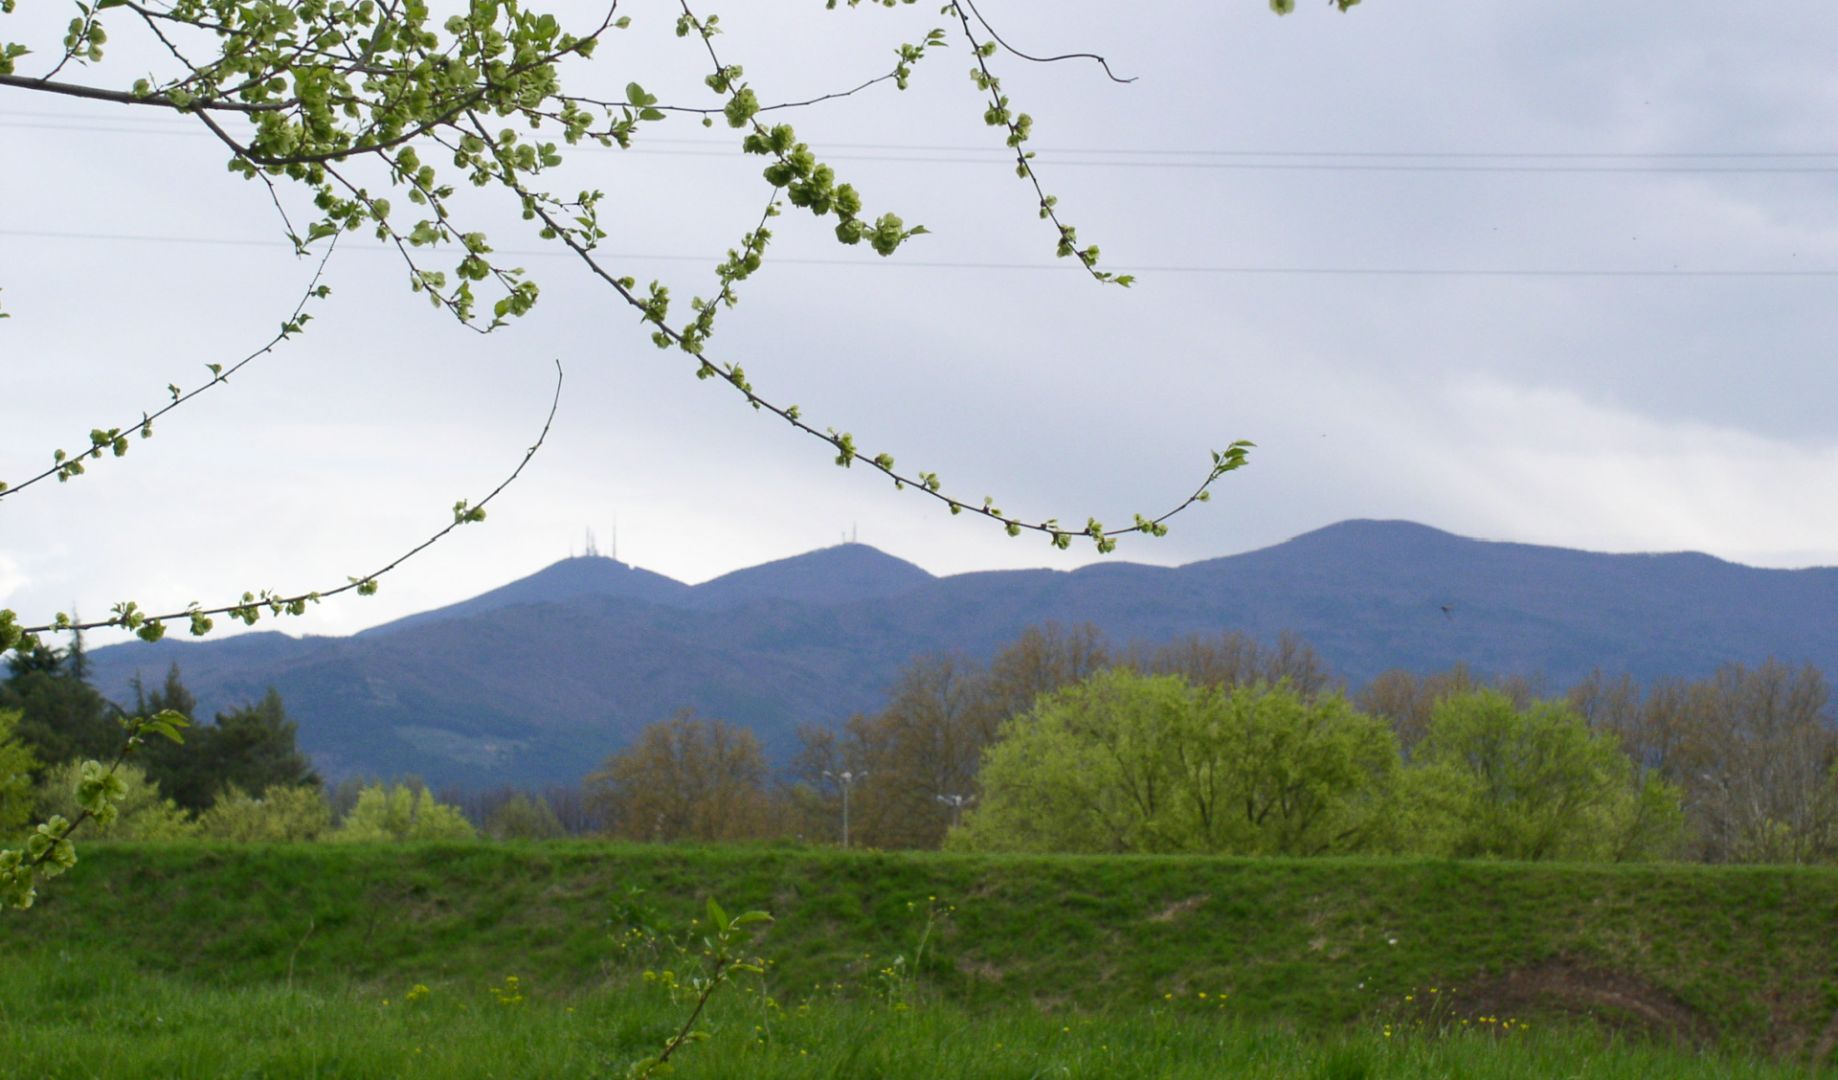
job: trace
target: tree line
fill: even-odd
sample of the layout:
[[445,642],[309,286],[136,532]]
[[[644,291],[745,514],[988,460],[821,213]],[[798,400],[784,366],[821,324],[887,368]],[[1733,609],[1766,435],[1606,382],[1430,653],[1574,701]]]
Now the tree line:
[[[295,745],[295,727],[276,692],[194,727],[184,747],[152,742],[127,770],[128,796],[107,837],[248,840],[541,839],[584,834],[647,842],[840,841],[846,805],[851,844],[881,848],[1312,855],[1370,853],[1534,859],[1682,858],[1714,862],[1838,861],[1838,733],[1824,676],[1811,666],[1729,664],[1703,680],[1664,679],[1647,686],[1599,673],[1559,691],[1529,677],[1486,678],[1462,666],[1435,674],[1387,671],[1352,693],[1307,642],[1288,634],[1267,645],[1238,632],[1116,648],[1091,626],[1031,628],[985,664],[951,653],[915,657],[900,673],[881,711],[798,729],[798,750],[777,770],[751,731],[686,711],[653,724],[576,785],[433,793],[421,782],[350,778],[327,788]],[[118,736],[121,711],[92,689],[80,640],[67,649],[41,647],[14,655],[0,690],[0,836],[67,806],[79,761]],[[175,665],[159,687],[135,686],[134,714],[197,709]]]
[[634,840],[839,839],[846,798],[852,843],[870,847],[1067,851],[1183,851],[1250,854],[1405,853],[1533,859],[1679,858],[1713,862],[1838,861],[1838,730],[1825,677],[1811,665],[1729,663],[1705,679],[1663,678],[1647,686],[1601,672],[1562,690],[1525,676],[1487,678],[1461,665],[1435,674],[1389,670],[1352,693],[1310,645],[1290,633],[1267,645],[1236,631],[1155,645],[1112,646],[1093,626],[1031,628],[984,665],[954,653],[917,657],[902,670],[882,711],[799,730],[799,750],[776,777],[752,735],[722,721],[681,715],[651,727],[586,782],[604,832]]

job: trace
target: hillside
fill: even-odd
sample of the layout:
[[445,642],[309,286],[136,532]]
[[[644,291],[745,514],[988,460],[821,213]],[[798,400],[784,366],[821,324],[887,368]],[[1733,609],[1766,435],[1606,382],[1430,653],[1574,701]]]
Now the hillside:
[[985,857],[753,848],[634,847],[575,842],[539,845],[208,847],[84,846],[82,862],[28,916],[0,918],[0,947],[12,958],[47,949],[216,986],[375,984],[386,997],[413,982],[477,987],[516,973],[545,995],[633,976],[648,958],[620,958],[613,940],[632,923],[682,928],[711,894],[731,910],[766,907],[776,918],[759,947],[772,964],[767,987],[789,1004],[819,994],[875,995],[879,965],[912,952],[934,896],[939,917],[920,976],[929,991],[966,1006],[1024,1003],[1089,1012],[1228,993],[1233,1018],[1316,1030],[1376,1017],[1585,1016],[1666,1039],[1800,1056],[1830,1020],[1838,995],[1838,942],[1829,931],[1838,902],[1838,869],[1135,857]]
[[1107,562],[1073,571],[1004,571],[938,577],[863,545],[842,545],[742,571],[694,587],[607,559],[576,558],[467,601],[346,638],[291,639],[270,633],[208,642],[132,643],[93,651],[93,672],[103,691],[122,700],[135,673],[156,681],[175,660],[207,712],[278,688],[300,725],[301,742],[327,775],[417,773],[438,784],[575,780],[646,724],[686,707],[747,725],[781,758],[794,747],[794,728],[876,709],[902,665],[919,653],[952,650],[986,658],[1031,625],[1092,622],[1120,643],[1240,630],[1267,640],[1288,629],[1303,635],[1354,686],[1393,666],[1431,672],[1461,662],[1483,672],[1541,674],[1561,688],[1597,667],[1642,679],[1703,676],[1727,661],[1754,663],[1771,656],[1838,672],[1838,568],[1768,571],[1692,554],[1612,555],[1466,539],[1411,523],[1359,521],[1332,526],[1263,550],[1171,568]]

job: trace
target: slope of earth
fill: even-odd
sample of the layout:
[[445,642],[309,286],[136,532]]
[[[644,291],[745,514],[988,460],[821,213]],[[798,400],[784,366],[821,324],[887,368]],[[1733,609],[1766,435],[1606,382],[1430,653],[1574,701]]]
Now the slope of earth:
[[882,992],[879,971],[931,930],[918,975],[928,991],[963,1004],[1024,1001],[1083,1012],[1175,1001],[1182,1008],[1228,1008],[1235,1018],[1320,1030],[1374,1018],[1404,1023],[1579,1018],[1679,1044],[1757,1050],[1802,1059],[1833,1019],[1838,1000],[1838,868],[1567,865],[1365,859],[1290,860],[1177,857],[1000,857],[794,849],[618,846],[584,842],[525,845],[480,843],[437,846],[303,845],[279,847],[84,845],[82,863],[48,888],[39,908],[0,919],[0,948],[13,957],[39,950],[110,954],[142,970],[228,987],[358,980],[396,992],[414,982],[496,983],[512,972],[543,991],[594,985],[659,961],[640,947],[628,955],[617,943],[633,925],[682,932],[710,895],[730,909],[765,908],[776,918],[760,942],[770,991],[789,1003],[832,988],[867,997]]

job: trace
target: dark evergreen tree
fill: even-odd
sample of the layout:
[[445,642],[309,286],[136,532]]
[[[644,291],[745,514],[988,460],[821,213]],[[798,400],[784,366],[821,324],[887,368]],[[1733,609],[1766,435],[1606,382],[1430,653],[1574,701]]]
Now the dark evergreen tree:
[[123,734],[116,709],[85,681],[87,659],[79,636],[68,650],[42,644],[13,653],[7,660],[8,677],[0,686],[0,709],[14,709],[21,713],[16,736],[43,765],[54,765],[80,758],[110,758],[121,749]]
[[[281,695],[271,687],[261,700],[217,715],[214,723],[194,726],[182,746],[157,739],[149,742],[138,760],[165,795],[187,810],[201,811],[209,807],[223,791],[232,786],[253,796],[273,786],[319,785],[320,780],[296,745],[296,725],[287,718]],[[142,716],[169,707],[196,720],[197,700],[183,684],[177,664],[172,665],[161,688],[149,692],[136,683],[136,709]]]

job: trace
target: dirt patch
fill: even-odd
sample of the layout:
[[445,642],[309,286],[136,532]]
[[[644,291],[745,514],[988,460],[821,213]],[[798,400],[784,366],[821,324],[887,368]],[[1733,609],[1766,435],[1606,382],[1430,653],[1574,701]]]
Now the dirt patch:
[[1699,1012],[1672,993],[1638,976],[1597,967],[1572,958],[1561,957],[1470,984],[1446,1003],[1462,1018],[1491,1017],[1498,1019],[1555,1014],[1589,1019],[1611,1029],[1684,1045],[1703,1046],[1714,1043],[1717,1034],[1712,1024]]
[[993,984],[1000,984],[1004,977],[1003,971],[989,961],[978,961],[960,957],[955,962],[954,966],[959,973],[973,980]]
[[1161,911],[1148,917],[1150,922],[1159,923],[1168,923],[1197,909],[1208,901],[1211,897],[1202,894],[1172,903]]

